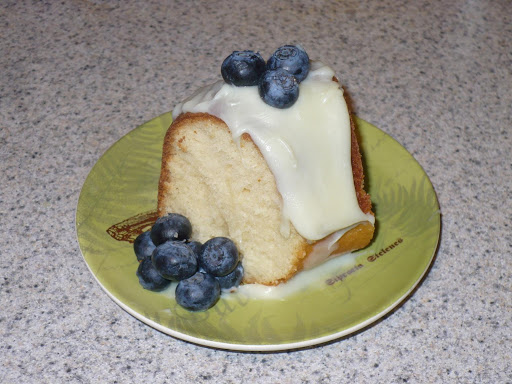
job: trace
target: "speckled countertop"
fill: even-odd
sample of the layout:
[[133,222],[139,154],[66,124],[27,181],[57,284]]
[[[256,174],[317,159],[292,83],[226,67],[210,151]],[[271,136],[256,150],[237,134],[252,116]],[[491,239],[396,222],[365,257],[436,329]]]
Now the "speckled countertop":
[[[512,91],[512,3],[508,1],[322,1],[128,1],[64,0],[59,2],[3,1],[0,6],[0,226],[4,234],[0,238],[0,383],[117,383],[140,382],[169,383],[225,382],[230,383],[512,383]],[[113,143],[142,123],[169,110],[193,89],[217,78],[221,60],[234,49],[256,49],[268,54],[282,43],[300,42],[312,56],[330,63],[340,75],[358,115],[396,138],[421,164],[435,186],[442,212],[442,232],[437,258],[425,281],[409,300],[382,321],[353,336],[314,348],[291,352],[260,354],[223,351],[197,346],[160,333],[125,312],[103,292],[85,265],[75,238],[75,210],[82,185],[94,164]]]

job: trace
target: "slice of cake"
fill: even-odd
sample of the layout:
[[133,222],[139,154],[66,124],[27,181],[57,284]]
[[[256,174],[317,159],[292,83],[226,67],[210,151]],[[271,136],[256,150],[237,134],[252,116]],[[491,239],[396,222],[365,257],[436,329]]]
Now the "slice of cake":
[[374,218],[369,197],[364,190],[364,178],[361,157],[354,127],[342,92],[331,68],[319,62],[312,62],[307,75],[298,86],[298,96],[291,105],[276,108],[265,101],[258,86],[238,86],[221,81],[200,90],[173,111],[174,120],[164,139],[161,174],[158,190],[158,216],[173,212],[186,216],[192,224],[194,240],[203,242],[213,237],[222,236],[232,239],[238,247],[245,272],[244,283],[275,285],[288,280],[300,270],[314,267],[333,256],[363,248],[372,240],[374,229]]

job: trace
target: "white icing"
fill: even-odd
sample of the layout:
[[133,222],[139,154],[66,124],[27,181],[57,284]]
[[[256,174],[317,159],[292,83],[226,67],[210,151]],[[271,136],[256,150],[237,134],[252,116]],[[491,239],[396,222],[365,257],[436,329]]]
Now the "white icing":
[[[276,286],[268,286],[257,284],[241,284],[235,292],[242,297],[254,299],[285,300],[288,296],[305,291],[316,289],[323,289],[326,285],[326,280],[334,277],[333,271],[348,270],[356,265],[356,254],[346,254],[328,261],[312,269],[302,271],[289,280]],[[231,300],[237,298],[236,295],[231,295],[223,295],[223,299]]]
[[278,189],[283,199],[283,222],[289,219],[296,229],[304,238],[315,241],[364,221],[374,222],[373,215],[363,213],[358,204],[353,181],[351,162],[351,135],[350,120],[342,89],[333,81],[334,71],[320,62],[313,62],[308,77],[301,83],[297,102],[291,108],[279,109],[269,106],[261,100],[256,86],[246,87],[236,87],[220,81],[203,88],[173,110],[173,117],[185,112],[206,112],[223,120],[229,128],[236,143],[243,133],[248,133],[261,151],[275,178]]

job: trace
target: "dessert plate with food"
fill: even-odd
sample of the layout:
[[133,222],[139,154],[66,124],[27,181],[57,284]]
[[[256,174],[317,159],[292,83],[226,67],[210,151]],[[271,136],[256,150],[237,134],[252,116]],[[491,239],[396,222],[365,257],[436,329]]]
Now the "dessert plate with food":
[[76,220],[79,245],[90,271],[107,294],[126,311],[151,326],[177,338],[212,347],[235,350],[262,351],[294,349],[316,345],[344,337],[375,322],[403,302],[421,281],[433,260],[440,233],[440,212],[434,189],[422,168],[400,144],[381,130],[350,113],[338,78],[329,66],[309,58],[302,47],[289,45],[278,48],[266,62],[257,51],[234,51],[221,65],[222,80],[200,89],[170,111],[137,128],[114,144],[93,167],[81,191]]

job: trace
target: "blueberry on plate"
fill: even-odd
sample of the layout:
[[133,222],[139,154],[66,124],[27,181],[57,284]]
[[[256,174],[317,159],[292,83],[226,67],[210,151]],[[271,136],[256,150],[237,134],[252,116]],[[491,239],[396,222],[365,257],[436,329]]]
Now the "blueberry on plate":
[[261,55],[253,51],[235,51],[224,60],[221,66],[221,73],[225,82],[236,86],[250,86],[257,85],[261,75],[265,70],[265,62]]
[[166,279],[157,271],[153,265],[150,256],[141,261],[136,272],[136,274],[142,287],[148,290],[155,291],[160,291],[164,289],[170,285],[171,281]]
[[192,228],[190,221],[182,215],[175,213],[170,213],[157,219],[152,228],[150,236],[153,243],[157,246],[169,240],[186,240],[191,236]]
[[239,256],[237,248],[233,241],[225,237],[214,237],[203,244],[199,258],[199,265],[208,273],[214,276],[224,276],[230,273],[236,266],[239,260]]
[[273,70],[267,70],[262,76],[258,86],[259,94],[263,101],[269,105],[278,108],[283,109],[291,107],[297,100],[299,95],[299,85],[295,77],[284,69],[280,68]]
[[142,233],[135,239],[134,244],[134,250],[138,261],[141,261],[147,257],[150,257],[156,247],[152,241],[150,235],[150,230]]
[[169,241],[156,247],[152,255],[152,262],[156,270],[166,279],[179,281],[187,278],[193,275],[197,270],[197,259],[192,250],[188,245],[182,242],[174,241]]
[[233,271],[226,275],[217,277],[216,278],[220,285],[221,289],[227,290],[238,287],[243,279],[244,271],[243,267],[241,262],[239,262]]
[[175,293],[176,300],[179,305],[190,311],[203,311],[208,309],[216,303],[220,296],[220,287],[218,281],[212,276],[208,274],[197,272],[193,276],[178,283]]
[[307,77],[310,68],[309,57],[302,47],[291,45],[284,45],[276,50],[272,55],[267,62],[267,69],[276,69],[281,68],[294,75],[299,83]]

